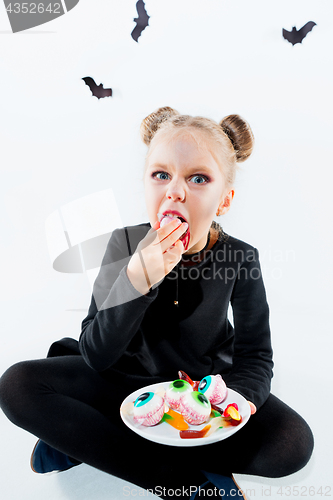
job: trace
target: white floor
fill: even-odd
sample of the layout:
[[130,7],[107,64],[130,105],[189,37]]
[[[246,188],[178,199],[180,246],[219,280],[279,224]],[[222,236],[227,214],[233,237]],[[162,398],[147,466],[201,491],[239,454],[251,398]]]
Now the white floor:
[[[315,435],[315,451],[308,465],[298,473],[281,479],[269,479],[250,476],[236,475],[237,479],[249,500],[264,499],[280,500],[288,497],[319,498],[332,496],[333,483],[331,471],[332,457],[332,435],[328,432],[332,411],[330,380],[330,326],[331,314],[311,315],[304,311],[292,312],[272,311],[271,316],[272,331],[280,337],[274,342],[276,365],[272,388],[274,393],[297,411],[308,421]],[[64,500],[114,500],[122,498],[138,496],[142,497],[153,496],[134,486],[85,465],[80,466],[62,473],[49,474],[44,476],[35,474],[30,470],[29,463],[31,451],[36,440],[35,437],[14,426],[0,413],[1,448],[0,460],[1,482],[1,500]],[[69,335],[72,330],[76,331],[84,313],[67,311],[55,318],[48,334],[42,340],[37,333],[35,337],[19,345],[11,340],[3,348],[0,367],[1,373],[12,363],[19,360],[42,356],[52,340]],[[64,335],[54,335],[61,324]],[[300,345],[300,334],[303,340]]]

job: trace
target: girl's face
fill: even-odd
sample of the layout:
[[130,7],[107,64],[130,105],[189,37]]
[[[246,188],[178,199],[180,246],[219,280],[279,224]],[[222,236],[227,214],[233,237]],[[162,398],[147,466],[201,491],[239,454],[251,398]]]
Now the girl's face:
[[[146,205],[151,226],[158,220],[158,213],[165,214],[172,213],[181,217],[190,225],[186,237],[182,239],[185,247],[185,253],[191,254],[199,251],[206,245],[208,233],[213,219],[219,207],[223,207],[223,201],[226,194],[226,186],[224,177],[218,164],[210,152],[207,141],[200,132],[195,131],[191,134],[187,132],[172,138],[159,141],[153,148],[148,158],[144,178]],[[199,139],[197,143],[192,134]]]

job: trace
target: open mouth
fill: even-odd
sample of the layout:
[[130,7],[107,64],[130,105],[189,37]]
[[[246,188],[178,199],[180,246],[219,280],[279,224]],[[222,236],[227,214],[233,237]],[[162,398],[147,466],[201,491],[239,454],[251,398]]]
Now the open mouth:
[[[186,219],[177,213],[173,212],[171,212],[165,211],[167,212],[157,214],[160,223],[160,227],[162,227],[168,223],[173,219],[177,218],[182,221],[180,222],[184,222],[188,223]],[[189,249],[188,248],[190,237],[190,235],[189,226],[186,231],[179,238],[183,243],[185,250]]]

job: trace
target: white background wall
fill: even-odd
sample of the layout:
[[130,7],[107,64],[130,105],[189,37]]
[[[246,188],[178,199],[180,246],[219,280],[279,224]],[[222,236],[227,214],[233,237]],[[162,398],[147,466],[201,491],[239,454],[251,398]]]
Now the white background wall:
[[[73,10],[58,19],[24,32],[12,34],[4,6],[0,5],[0,151],[1,339],[0,372],[21,359],[44,357],[51,342],[64,336],[79,337],[80,325],[90,301],[90,288],[86,275],[54,272],[46,244],[45,221],[51,213],[72,200],[112,187],[124,226],[147,221],[143,197],[142,171],[145,148],[140,142],[138,130],[142,118],[161,105],[169,105],[183,113],[206,115],[218,121],[227,114],[240,113],[250,122],[257,140],[254,155],[241,166],[236,183],[236,194],[231,211],[220,221],[225,231],[259,248],[269,303],[276,365],[272,391],[305,417],[315,433],[315,454],[305,469],[287,478],[276,480],[239,476],[242,487],[255,490],[248,497],[279,499],[295,495],[312,496],[310,486],[333,496],[331,436],[332,404],[331,398],[332,246],[331,146],[332,142],[332,30],[333,6],[331,1],[204,0],[146,0],[149,24],[137,43],[130,37],[136,15],[135,1],[81,0]],[[2,500],[77,499],[120,499],[124,482],[85,466],[47,478],[35,475],[29,470],[29,456],[36,438],[15,427],[0,414],[1,451],[0,456],[1,496]],[[301,44],[293,46],[282,38],[282,29],[300,28],[310,20],[318,23]],[[80,78],[89,76],[113,89],[113,98],[96,100]]]

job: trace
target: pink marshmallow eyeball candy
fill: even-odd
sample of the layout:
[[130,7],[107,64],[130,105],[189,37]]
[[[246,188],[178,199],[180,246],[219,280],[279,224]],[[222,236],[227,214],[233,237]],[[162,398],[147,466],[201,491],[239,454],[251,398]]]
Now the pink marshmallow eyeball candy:
[[220,374],[215,375],[210,375],[203,378],[200,382],[198,387],[198,391],[205,395],[209,400],[211,404],[218,404],[225,400],[227,396],[227,387],[225,383]]
[[180,406],[181,399],[184,395],[193,391],[192,386],[185,380],[177,379],[170,383],[170,384],[166,391],[166,395],[165,400],[167,404],[171,409],[175,410],[179,410]]
[[146,392],[142,394],[135,400],[133,410],[133,419],[135,423],[140,424],[146,426],[153,426],[159,423],[163,417],[164,413],[164,399],[159,395],[152,392]]
[[197,425],[201,424],[207,421],[210,416],[211,412],[211,404],[205,395],[197,391],[193,391],[192,393],[188,393],[184,395],[181,399],[181,405],[180,410],[184,420],[190,424]]
[[160,227],[162,227],[167,224],[171,221],[174,220],[174,217],[165,216],[165,218],[164,216],[160,222]]

